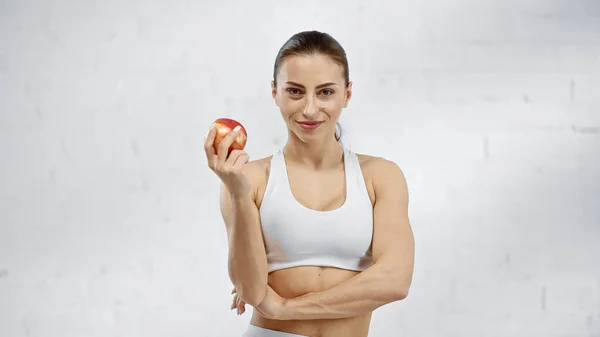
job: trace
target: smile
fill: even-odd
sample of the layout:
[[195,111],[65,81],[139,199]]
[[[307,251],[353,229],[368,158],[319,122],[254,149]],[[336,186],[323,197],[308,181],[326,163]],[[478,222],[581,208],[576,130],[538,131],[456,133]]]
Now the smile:
[[313,130],[319,127],[323,122],[317,121],[305,121],[303,122],[296,122],[305,130]]

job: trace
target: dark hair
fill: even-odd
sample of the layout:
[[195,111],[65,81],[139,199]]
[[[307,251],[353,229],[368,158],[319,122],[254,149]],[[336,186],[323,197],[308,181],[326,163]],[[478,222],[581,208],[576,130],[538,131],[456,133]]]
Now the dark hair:
[[[326,33],[313,30],[314,31],[305,31],[297,33],[287,40],[280,49],[275,60],[273,75],[273,81],[276,85],[276,79],[280,66],[287,57],[292,56],[307,56],[321,54],[330,57],[332,60],[343,68],[343,73],[346,87],[349,83],[349,68],[346,53],[344,49],[337,40],[330,35]],[[336,126],[336,132],[335,136],[337,141],[340,141],[342,134],[342,129],[339,121]]]

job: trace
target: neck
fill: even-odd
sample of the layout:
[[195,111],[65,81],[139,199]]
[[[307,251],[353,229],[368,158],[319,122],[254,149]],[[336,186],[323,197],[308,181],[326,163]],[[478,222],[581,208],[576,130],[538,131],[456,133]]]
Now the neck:
[[307,165],[312,168],[330,168],[337,167],[343,157],[343,148],[334,137],[332,137],[325,141],[306,143],[294,136],[296,135],[290,134],[287,142],[283,149],[283,151],[287,161],[295,162]]

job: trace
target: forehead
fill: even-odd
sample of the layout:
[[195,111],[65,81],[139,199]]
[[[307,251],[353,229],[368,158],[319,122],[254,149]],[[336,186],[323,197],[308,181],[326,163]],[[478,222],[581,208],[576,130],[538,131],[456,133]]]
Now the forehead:
[[291,81],[300,83],[306,85],[318,85],[327,82],[337,82],[342,83],[344,80],[343,67],[335,62],[329,57],[325,55],[318,54],[307,56],[291,56],[285,59],[281,65],[277,76],[279,82]]

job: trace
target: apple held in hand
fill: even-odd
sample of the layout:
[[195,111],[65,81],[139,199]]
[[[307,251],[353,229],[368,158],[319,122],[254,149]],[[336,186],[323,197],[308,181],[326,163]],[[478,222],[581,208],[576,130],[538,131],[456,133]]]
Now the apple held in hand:
[[221,142],[235,127],[240,126],[240,130],[237,137],[232,144],[229,149],[228,154],[235,150],[243,150],[245,147],[247,139],[247,133],[245,129],[241,123],[235,120],[226,118],[219,118],[213,123],[216,133],[213,145],[214,147],[215,153],[218,153],[218,147]]

